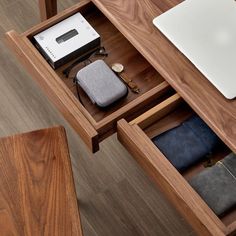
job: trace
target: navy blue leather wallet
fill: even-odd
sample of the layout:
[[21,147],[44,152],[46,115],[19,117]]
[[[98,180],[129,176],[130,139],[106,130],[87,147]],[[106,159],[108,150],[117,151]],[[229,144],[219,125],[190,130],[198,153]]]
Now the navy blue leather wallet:
[[194,115],[177,127],[167,131],[153,138],[152,140],[154,143],[162,152],[175,167],[180,171],[184,170],[193,164],[199,161],[211,153],[216,146],[221,142],[217,136],[206,124],[199,116]]

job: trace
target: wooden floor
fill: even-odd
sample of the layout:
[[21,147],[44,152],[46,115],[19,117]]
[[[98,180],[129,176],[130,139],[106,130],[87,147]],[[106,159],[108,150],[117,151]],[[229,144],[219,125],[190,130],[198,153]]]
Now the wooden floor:
[[[115,135],[102,143],[100,152],[94,155],[89,152],[76,133],[75,133],[51,104],[38,87],[27,74],[4,45],[4,32],[13,29],[22,32],[35,24],[39,22],[39,17],[36,0],[0,0],[0,137],[4,136],[36,129],[48,127],[60,124],[66,128],[69,143],[78,198],[80,202],[80,207],[82,220],[82,224],[85,236],[137,236],[141,235],[154,236],[166,236],[171,235],[186,236],[193,235],[192,230],[168,203],[158,189],[148,178],[124,148],[118,142]],[[59,10],[63,9],[75,3],[78,0],[61,0],[59,3]]]

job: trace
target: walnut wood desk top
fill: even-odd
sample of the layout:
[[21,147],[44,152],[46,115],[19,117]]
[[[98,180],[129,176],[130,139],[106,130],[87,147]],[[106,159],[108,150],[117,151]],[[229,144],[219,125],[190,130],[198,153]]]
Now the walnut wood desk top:
[[165,79],[184,99],[205,121],[231,149],[236,153],[236,99],[232,100],[225,99],[218,91],[194,66],[184,55],[180,53],[170,41],[152,24],[152,20],[157,16],[166,11],[182,1],[178,0],[128,0],[130,1],[120,0],[113,1],[107,0],[92,0],[121,32]]
[[22,134],[0,139],[0,235],[16,235],[33,236],[42,235],[71,235],[82,236],[76,196],[73,181],[65,132],[62,127],[58,127]]

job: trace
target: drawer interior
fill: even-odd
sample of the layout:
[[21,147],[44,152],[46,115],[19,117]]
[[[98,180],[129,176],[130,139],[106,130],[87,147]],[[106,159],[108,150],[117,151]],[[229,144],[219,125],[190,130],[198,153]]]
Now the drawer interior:
[[[74,67],[71,71],[68,78],[63,74],[63,70],[73,63],[73,60],[55,70],[55,72],[64,83],[64,84],[77,99],[77,101],[80,105],[81,111],[98,132],[100,141],[116,131],[116,121],[122,118],[126,118],[127,120],[131,120],[146,110],[152,107],[157,101],[161,101],[167,95],[173,92],[169,85],[164,80],[161,76],[128,41],[106,17],[96,7],[93,3],[89,2],[78,9],[74,9],[69,14],[68,12],[60,18],[55,20],[54,23],[55,23],[79,11],[101,36],[101,45],[105,47],[108,55],[104,60],[109,65],[117,62],[123,64],[125,69],[123,73],[126,77],[133,80],[137,84],[140,89],[140,94],[133,93],[130,89],[126,98],[122,99],[107,109],[101,109],[92,103],[86,94],[79,87],[80,102],[78,98],[78,92],[74,82],[73,81],[78,70],[83,67],[83,62]],[[54,24],[52,22],[42,27],[30,30],[24,35],[33,43],[32,36]]]
[[[156,136],[169,130],[176,127],[196,113],[183,101],[183,99],[177,94],[175,94],[170,97],[164,101],[138,117],[129,123],[129,125],[134,126],[138,125],[142,129],[143,135],[149,138],[150,140]],[[201,172],[206,168],[215,164],[216,162],[221,160],[232,151],[222,142],[213,152],[209,159],[205,159],[199,162],[188,168],[180,173],[184,179],[188,181],[194,176]],[[225,214],[219,217],[223,224],[230,228],[236,230],[235,224],[236,220],[236,208],[233,208]],[[168,159],[164,156],[163,154],[163,158]]]

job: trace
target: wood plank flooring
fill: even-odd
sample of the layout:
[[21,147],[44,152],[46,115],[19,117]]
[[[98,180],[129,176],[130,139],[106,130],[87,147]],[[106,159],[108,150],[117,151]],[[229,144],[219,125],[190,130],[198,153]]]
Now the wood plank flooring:
[[[79,137],[71,128],[54,107],[50,103],[39,88],[27,74],[4,44],[4,32],[13,29],[22,32],[39,22],[39,14],[36,0],[0,0],[0,137],[4,136],[57,125],[62,125],[66,128],[69,144],[78,199],[79,199],[83,230],[85,236],[159,236],[178,235],[185,236],[194,235],[191,229],[182,218],[172,207],[154,184],[149,179],[128,153],[117,140],[115,135],[102,143],[100,151],[94,155],[89,152]],[[59,3],[59,11],[77,2],[74,0],[61,0]]]

